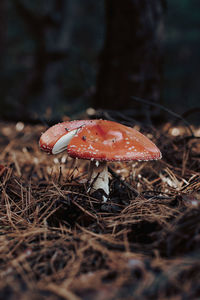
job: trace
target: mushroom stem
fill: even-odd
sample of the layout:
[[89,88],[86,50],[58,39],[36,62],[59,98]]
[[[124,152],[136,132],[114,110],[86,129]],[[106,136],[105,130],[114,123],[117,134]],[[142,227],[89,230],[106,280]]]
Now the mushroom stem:
[[98,190],[98,189],[102,189],[103,190],[105,195],[103,195],[103,201],[106,202],[109,195],[109,175],[108,171],[107,162],[105,161],[100,162],[98,161],[92,161],[90,162],[89,175],[89,181],[90,185],[89,192],[91,194]]

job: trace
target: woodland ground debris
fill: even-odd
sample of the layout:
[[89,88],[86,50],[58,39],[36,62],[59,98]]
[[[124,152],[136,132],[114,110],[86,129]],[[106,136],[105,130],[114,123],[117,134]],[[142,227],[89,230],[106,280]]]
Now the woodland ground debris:
[[0,299],[13,300],[18,299],[29,300],[42,299],[55,300],[70,299],[74,300],[111,299],[119,300],[140,299],[173,299],[177,297],[187,299],[197,299],[200,295],[200,147],[200,141],[194,136],[200,136],[200,128],[193,128],[194,137],[188,138],[190,134],[187,127],[173,126],[169,123],[158,129],[151,128],[148,133],[153,135],[163,155],[162,161],[151,162],[108,164],[114,175],[111,182],[111,200],[104,204],[88,194],[84,179],[87,177],[88,165],[87,161],[77,162],[62,153],[56,157],[47,156],[38,149],[38,140],[42,131],[47,129],[39,125],[34,126],[26,125],[20,127],[13,123],[0,123],[0,194],[1,198],[0,221]]

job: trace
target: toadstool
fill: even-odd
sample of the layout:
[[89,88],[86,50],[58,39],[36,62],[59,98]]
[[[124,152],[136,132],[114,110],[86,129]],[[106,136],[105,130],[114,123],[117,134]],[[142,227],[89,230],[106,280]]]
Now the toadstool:
[[50,154],[56,154],[66,150],[69,156],[73,158],[85,159],[90,160],[89,182],[90,184],[89,192],[92,193],[98,189],[102,189],[104,193],[103,200],[106,201],[109,196],[109,177],[107,165],[107,161],[141,161],[156,160],[161,158],[161,153],[157,146],[145,136],[133,128],[108,120],[78,120],[76,121],[62,122],[51,127],[44,133],[42,135],[39,142],[40,148]]

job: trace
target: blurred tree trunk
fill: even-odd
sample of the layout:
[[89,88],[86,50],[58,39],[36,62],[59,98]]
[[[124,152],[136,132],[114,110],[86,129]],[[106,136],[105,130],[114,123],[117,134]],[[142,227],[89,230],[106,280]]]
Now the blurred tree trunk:
[[2,71],[3,63],[4,63],[2,58],[4,57],[5,49],[5,44],[6,40],[5,42],[6,37],[5,33],[6,29],[6,24],[5,15],[6,17],[5,10],[5,2],[6,1],[2,0],[0,2],[0,18],[1,22],[0,31],[0,61],[1,69]]
[[1,116],[3,116],[6,109],[10,109],[9,105],[6,101],[6,90],[9,89],[9,83],[8,83],[5,71],[6,67],[5,52],[6,54],[7,39],[6,35],[7,31],[7,4],[5,0],[1,0],[0,3],[0,100]]
[[44,113],[47,108],[50,108],[56,111],[57,101],[64,99],[63,91],[60,87],[59,82],[59,77],[63,67],[63,63],[66,59],[68,55],[69,40],[67,31],[68,21],[66,17],[68,9],[68,1],[60,0],[52,0],[49,4],[47,13],[44,6],[39,13],[31,8],[30,2],[24,2],[20,0],[12,0],[18,13],[18,14],[24,22],[31,38],[32,38],[35,43],[34,66],[21,90],[21,103],[20,112],[24,119],[32,117],[30,108],[31,104],[37,106]]
[[104,48],[100,56],[100,66],[99,73],[97,77],[97,90],[94,104],[96,108],[111,109],[126,109],[132,107],[138,108],[139,104],[133,102],[130,97],[135,96],[148,99],[154,101],[159,101],[161,92],[162,58],[162,54],[161,37],[163,29],[163,22],[164,0],[127,0],[123,1],[119,0],[105,0],[106,26],[106,32]]

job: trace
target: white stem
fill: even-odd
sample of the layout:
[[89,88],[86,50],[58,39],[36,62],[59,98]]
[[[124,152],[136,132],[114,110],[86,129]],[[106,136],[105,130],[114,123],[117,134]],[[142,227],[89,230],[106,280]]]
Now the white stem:
[[89,182],[91,186],[90,185],[89,192],[90,194],[98,190],[98,189],[102,189],[105,192],[106,196],[104,194],[103,199],[103,201],[106,202],[109,195],[109,175],[107,166],[107,162],[91,161],[90,163]]

